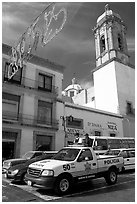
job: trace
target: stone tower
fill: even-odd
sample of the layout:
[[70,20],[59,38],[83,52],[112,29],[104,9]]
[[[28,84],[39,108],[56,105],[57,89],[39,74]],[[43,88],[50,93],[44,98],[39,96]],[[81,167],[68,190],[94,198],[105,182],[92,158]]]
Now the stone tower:
[[[105,12],[97,19],[97,23],[94,29],[93,29],[95,37],[96,59],[96,67],[93,71],[94,83],[94,88],[96,108],[99,109],[123,115],[125,121],[127,126],[131,129],[131,127],[134,123],[135,97],[135,71],[134,66],[129,63],[129,58],[127,46],[126,35],[126,27],[119,14],[114,13],[113,11],[109,9],[108,4],[105,7]],[[129,135],[129,130],[127,132]],[[134,133],[131,135],[134,136]]]

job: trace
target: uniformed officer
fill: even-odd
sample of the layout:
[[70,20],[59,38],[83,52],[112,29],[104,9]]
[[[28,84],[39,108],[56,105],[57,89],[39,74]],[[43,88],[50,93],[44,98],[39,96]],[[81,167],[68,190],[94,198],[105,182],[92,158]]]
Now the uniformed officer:
[[85,144],[83,145],[87,146],[92,147],[92,141],[89,137],[89,134],[87,132],[85,135]]
[[75,136],[74,143],[73,141],[74,144],[78,143],[79,139],[79,133],[76,133]]

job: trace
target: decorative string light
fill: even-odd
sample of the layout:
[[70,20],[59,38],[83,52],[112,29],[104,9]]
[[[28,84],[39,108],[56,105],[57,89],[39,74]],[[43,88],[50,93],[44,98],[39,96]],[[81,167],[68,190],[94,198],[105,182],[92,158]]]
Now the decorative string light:
[[[37,50],[38,45],[39,41],[43,47],[44,46],[52,40],[63,28],[67,18],[67,12],[65,9],[65,8],[60,9],[58,13],[56,14],[54,14],[55,7],[55,3],[50,3],[40,14],[27,29],[18,41],[17,45],[14,47],[12,47],[12,53],[9,60],[8,73],[8,78],[9,80],[15,75],[18,70],[18,69],[23,67],[23,62],[25,62],[29,61],[32,55],[32,52]],[[57,30],[57,27],[53,33],[52,27],[49,31],[49,28],[53,20],[57,20],[61,13],[63,13],[63,20],[60,27]],[[40,23],[41,17],[44,21],[44,29],[39,27],[38,24]],[[48,12],[46,12],[47,9],[52,6],[53,4],[52,10],[51,10]],[[27,41],[28,39],[28,43]]]

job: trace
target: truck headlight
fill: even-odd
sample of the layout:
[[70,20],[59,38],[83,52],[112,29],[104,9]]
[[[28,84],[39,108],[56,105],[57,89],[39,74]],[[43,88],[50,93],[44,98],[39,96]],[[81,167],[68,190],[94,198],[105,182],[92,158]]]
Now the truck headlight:
[[44,176],[53,176],[54,175],[54,171],[52,170],[43,170],[41,175]]
[[15,170],[11,172],[13,173],[10,174],[15,175],[20,171],[18,169]]

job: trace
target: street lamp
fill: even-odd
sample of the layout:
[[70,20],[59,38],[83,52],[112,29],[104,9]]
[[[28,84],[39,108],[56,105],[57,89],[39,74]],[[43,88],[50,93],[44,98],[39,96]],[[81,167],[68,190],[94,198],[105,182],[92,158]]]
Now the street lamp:
[[62,125],[64,128],[65,135],[64,142],[64,146],[66,146],[66,140],[67,136],[66,129],[66,122],[67,120],[71,122],[73,122],[73,116],[72,115],[68,116],[64,117],[66,116],[60,116],[60,119],[62,119]]

